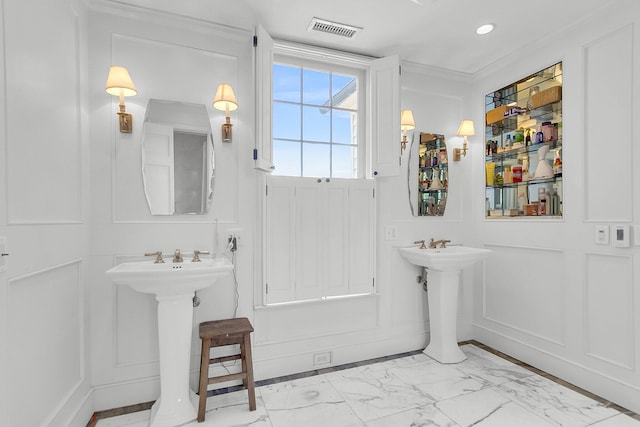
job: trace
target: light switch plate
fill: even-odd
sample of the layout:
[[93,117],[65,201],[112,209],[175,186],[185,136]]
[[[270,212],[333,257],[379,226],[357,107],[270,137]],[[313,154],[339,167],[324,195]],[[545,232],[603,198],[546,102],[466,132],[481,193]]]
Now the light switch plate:
[[627,223],[622,225],[614,225],[613,243],[615,247],[630,247],[630,227]]
[[595,228],[595,242],[596,244],[607,245],[609,244],[609,226],[607,225],[596,225]]
[[385,240],[388,241],[395,241],[397,238],[397,227],[394,225],[387,225],[384,230],[385,232]]

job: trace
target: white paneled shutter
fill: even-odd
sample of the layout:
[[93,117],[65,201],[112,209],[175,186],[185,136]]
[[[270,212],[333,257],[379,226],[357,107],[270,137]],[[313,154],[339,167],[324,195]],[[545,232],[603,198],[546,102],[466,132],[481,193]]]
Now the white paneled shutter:
[[373,292],[374,264],[374,223],[375,219],[374,180],[299,178],[268,176],[266,196],[266,304],[273,304],[285,302],[309,300]]
[[255,163],[255,169],[261,170],[267,172],[272,172],[273,168],[272,149],[272,120],[271,116],[272,104],[272,76],[273,54],[273,41],[267,32],[261,26],[257,26],[253,41],[255,53],[255,76],[256,98],[256,140],[253,155]]
[[399,57],[395,55],[372,61],[370,69],[371,104],[372,112],[369,126],[372,142],[372,173],[374,177],[398,176],[400,172],[400,140],[401,136],[400,125],[400,72]]

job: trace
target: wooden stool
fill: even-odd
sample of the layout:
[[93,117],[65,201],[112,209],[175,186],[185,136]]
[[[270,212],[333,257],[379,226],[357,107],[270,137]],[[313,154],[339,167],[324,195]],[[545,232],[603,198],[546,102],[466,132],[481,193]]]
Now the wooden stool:
[[[207,385],[234,380],[242,379],[244,387],[248,389],[250,411],[254,411],[256,406],[251,349],[250,333],[255,331],[247,318],[235,318],[231,319],[202,322],[199,326],[199,335],[202,341],[202,347],[199,386],[199,403],[197,421],[203,423],[205,415],[207,394]],[[238,359],[242,361],[242,372],[209,378],[209,365]],[[214,347],[233,345],[240,344],[240,354],[214,358],[210,358],[210,349]]]

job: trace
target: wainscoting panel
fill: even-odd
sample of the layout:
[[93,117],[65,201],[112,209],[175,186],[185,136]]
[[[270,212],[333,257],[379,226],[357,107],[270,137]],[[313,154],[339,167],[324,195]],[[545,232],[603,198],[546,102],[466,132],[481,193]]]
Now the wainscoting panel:
[[30,427],[48,424],[82,381],[84,369],[83,310],[83,298],[80,277],[80,261],[75,261],[9,280],[8,305],[9,342],[2,345],[9,352],[10,378],[9,425],[13,427]]
[[[235,144],[222,143],[219,126],[224,120],[224,113],[210,107],[219,82],[226,82],[232,85],[238,97],[242,89],[238,85],[238,57],[220,52],[176,44],[160,39],[150,39],[129,35],[111,34],[111,61],[115,64],[126,64],[135,83],[140,85],[138,95],[126,99],[127,109],[134,117],[134,130],[132,134],[116,133],[113,169],[113,218],[116,223],[143,222],[202,222],[211,223],[216,217],[223,222],[238,220],[238,161],[237,154],[240,132],[234,128]],[[208,215],[151,216],[146,201],[141,174],[141,141],[147,104],[150,98],[206,105],[208,111],[215,150],[215,167],[214,200]],[[112,96],[111,103],[113,126],[117,127],[117,98]],[[238,115],[234,111],[231,119],[237,124]],[[225,199],[227,203],[215,203]]]
[[559,345],[565,345],[565,315],[566,273],[565,269],[566,263],[565,254],[562,250],[492,244],[485,246],[495,252],[486,260],[485,269],[486,277],[483,288],[483,315],[485,319],[526,334]]
[[589,356],[629,369],[634,369],[634,322],[632,257],[591,253],[587,253],[585,257],[586,274],[584,286],[585,308],[585,333],[586,351]]
[[[584,176],[585,200],[585,219],[595,221],[620,221],[631,222],[632,218],[633,185],[632,166],[632,126],[634,50],[632,44],[633,34],[631,26],[627,26],[607,35],[584,47],[584,130],[585,140],[583,145],[585,160]],[[603,201],[603,195],[610,194],[612,183],[616,183],[615,197],[608,197]],[[603,163],[604,158],[607,165],[617,165],[614,167],[606,167]],[[616,102],[605,102],[613,96]]]
[[[5,57],[3,62],[6,66],[6,96],[5,100],[7,149],[7,199],[8,220],[10,224],[80,223],[82,216],[81,186],[82,182],[82,148],[80,118],[81,111],[80,102],[81,67],[79,25],[78,17],[72,9],[53,2],[39,2],[37,18],[33,13],[34,5],[30,2],[5,2],[4,9]],[[55,36],[51,37],[52,26],[51,22],[55,22]]]

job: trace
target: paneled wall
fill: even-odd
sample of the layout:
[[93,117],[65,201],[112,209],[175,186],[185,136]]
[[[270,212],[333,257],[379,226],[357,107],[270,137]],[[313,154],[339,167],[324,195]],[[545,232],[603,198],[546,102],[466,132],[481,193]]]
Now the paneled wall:
[[[536,46],[529,46],[525,55],[519,52],[474,76],[474,114],[479,124],[485,119],[481,101],[485,94],[557,61],[563,60],[563,148],[564,218],[558,221],[514,220],[483,220],[482,193],[484,166],[480,158],[474,165],[474,228],[478,241],[495,252],[486,265],[483,285],[475,297],[474,337],[503,351],[638,412],[640,404],[640,283],[636,278],[640,267],[640,245],[622,249],[614,246],[613,226],[621,224],[640,228],[640,181],[637,169],[640,153],[637,149],[639,130],[634,118],[640,106],[638,65],[640,58],[638,27],[640,23],[640,5],[633,1],[619,1],[614,8],[605,8],[591,19],[542,38]],[[612,232],[610,244],[596,244],[595,231],[598,225],[608,226]]]
[[88,156],[87,71],[86,44],[88,20],[84,2],[72,0],[57,2],[0,0],[0,17],[2,54],[0,58],[0,224],[0,236],[8,237],[9,250],[8,269],[0,274],[0,424],[15,427],[50,426],[84,426],[93,411],[90,395],[87,292],[85,279],[88,237]]
[[[92,374],[97,411],[156,399],[159,393],[158,368],[157,303],[153,296],[136,292],[126,285],[112,283],[103,272],[117,263],[144,259],[143,253],[160,250],[168,257],[178,248],[189,260],[193,250],[224,251],[230,227],[241,235],[236,260],[240,297],[238,315],[252,317],[252,227],[255,220],[255,211],[239,207],[255,197],[255,189],[245,178],[251,171],[253,97],[251,32],[206,24],[199,20],[174,17],[127,7],[112,9],[105,3],[97,3],[91,12],[89,89],[92,109],[91,142],[92,233],[89,281],[91,289]],[[176,101],[205,105],[211,126],[215,153],[214,197],[210,211],[204,215],[151,216],[143,189],[141,149],[145,113],[149,99]],[[119,133],[117,125],[117,98],[104,93],[104,84],[111,64],[126,66],[139,92],[136,96],[126,98],[127,110],[133,114],[134,131],[128,134]],[[197,293],[203,302],[195,311],[194,322],[230,317],[234,312],[236,286],[232,277],[216,282],[215,287]],[[232,143],[222,143],[220,127],[224,120],[224,112],[213,109],[211,105],[218,83],[232,84],[240,108],[231,113],[234,130]],[[194,333],[193,345],[194,373],[198,366],[199,341]]]
[[[101,2],[91,13],[90,47],[91,143],[91,253],[89,271],[91,319],[92,376],[97,410],[152,400],[158,396],[158,373],[155,298],[134,292],[126,286],[113,284],[103,273],[117,262],[142,259],[143,252],[159,250],[169,254],[177,247],[186,252],[196,249],[214,250],[216,230],[220,249],[230,230],[240,230],[239,250],[236,255],[237,285],[232,278],[218,281],[214,287],[198,292],[202,304],[195,309],[194,322],[229,317],[234,314],[236,285],[239,294],[237,315],[250,317],[254,325],[254,362],[256,378],[263,379],[313,369],[313,353],[330,351],[332,365],[421,348],[428,340],[425,293],[414,278],[420,271],[399,258],[394,245],[404,245],[418,238],[445,236],[460,241],[464,233],[465,173],[462,165],[451,175],[456,184],[445,218],[413,218],[410,213],[407,188],[407,152],[400,176],[378,179],[376,185],[377,295],[358,298],[280,307],[260,307],[262,289],[261,248],[262,216],[259,193],[264,191],[263,174],[253,169],[254,99],[252,32],[212,26],[198,21],[120,6],[112,10]],[[204,216],[157,217],[149,215],[144,199],[140,169],[140,138],[146,102],[150,97],[206,104],[212,122],[217,169],[212,212]],[[450,76],[438,70],[408,65],[404,73],[402,93],[413,106],[420,130],[444,133],[452,145],[462,145],[455,132],[468,102],[468,76]],[[133,134],[117,133],[116,100],[104,93],[104,82],[110,64],[126,65],[140,93],[127,99],[127,110],[134,114]],[[210,108],[217,82],[231,81],[239,101],[239,109],[232,113],[235,140],[229,144],[220,142],[219,129],[224,115]],[[466,320],[460,322],[463,338],[470,338],[471,273],[465,275]],[[192,342],[192,386],[198,369],[199,343],[195,333]],[[399,232],[396,241],[384,241],[383,225],[395,225]]]

